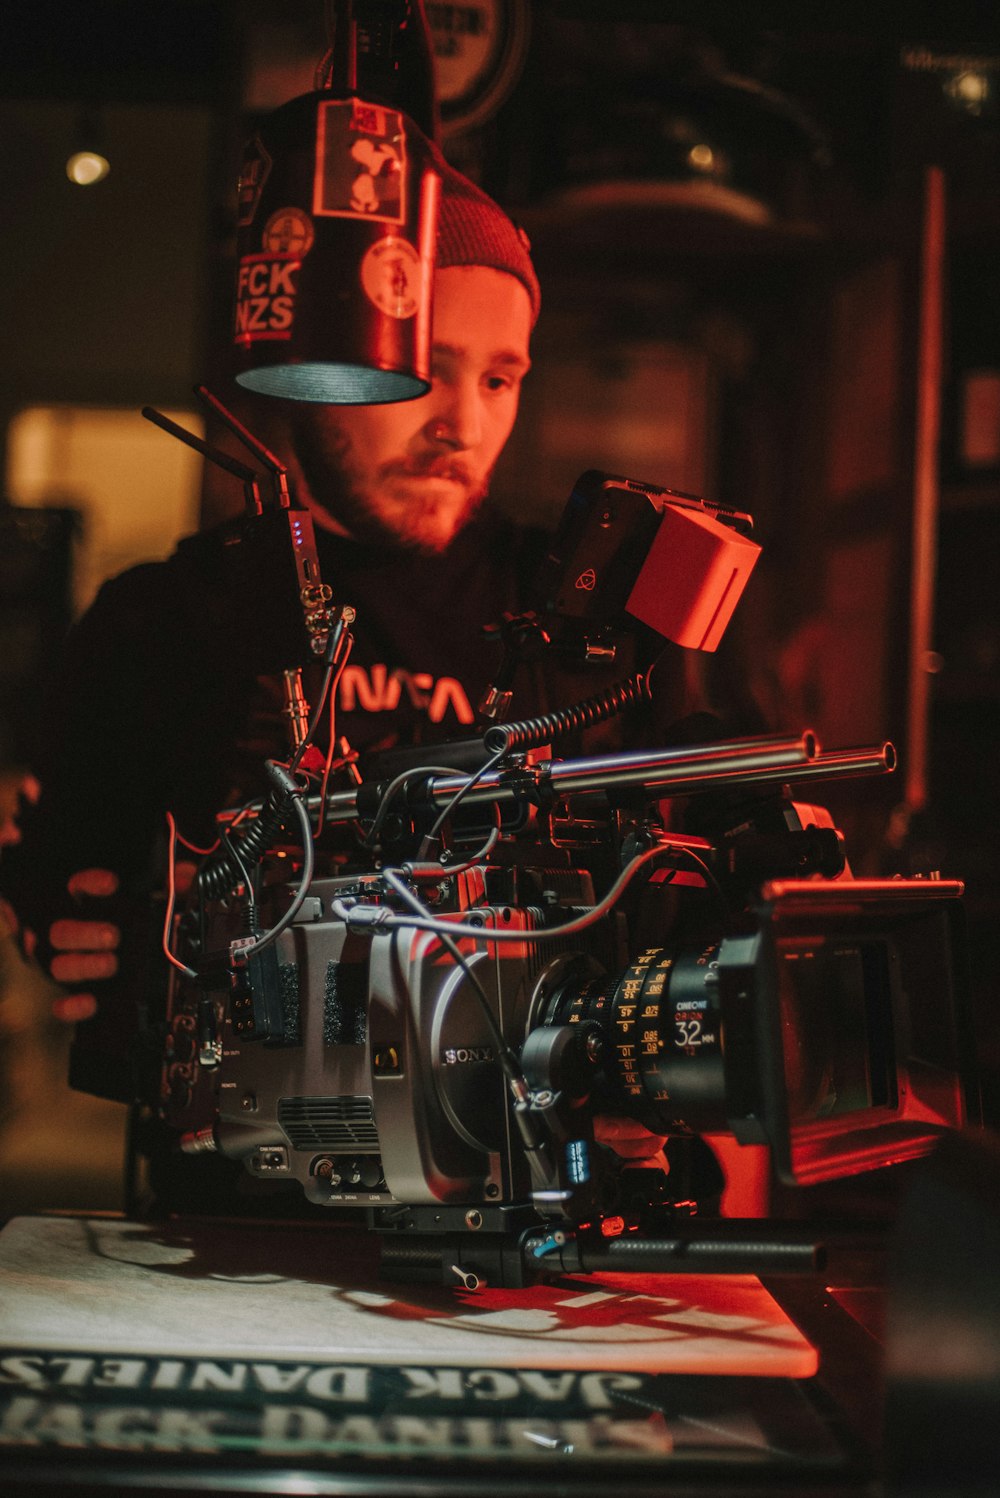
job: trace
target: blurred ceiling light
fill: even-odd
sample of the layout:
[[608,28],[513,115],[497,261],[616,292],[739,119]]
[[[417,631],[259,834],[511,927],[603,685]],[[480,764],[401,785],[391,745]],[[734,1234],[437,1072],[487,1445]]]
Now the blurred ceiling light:
[[969,69],[954,73],[944,83],[945,92],[953,102],[971,114],[980,115],[991,100],[991,80],[986,73]]
[[711,172],[715,165],[715,153],[710,145],[704,144],[697,144],[691,148],[688,154],[688,159],[692,167],[696,170],[706,172]]
[[91,186],[105,179],[110,172],[110,163],[106,152],[103,127],[98,112],[94,109],[81,109],[75,132],[74,148],[66,163],[66,174],[70,181],[81,186]]
[[78,185],[85,186],[92,185],[104,179],[110,171],[110,165],[106,157],[94,151],[85,150],[74,152],[67,161],[66,172],[69,180]]

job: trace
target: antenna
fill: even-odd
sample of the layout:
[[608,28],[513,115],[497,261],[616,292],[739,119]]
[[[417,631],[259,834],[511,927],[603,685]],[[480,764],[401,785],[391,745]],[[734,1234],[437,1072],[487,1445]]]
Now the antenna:
[[204,441],[152,407],[144,406],[141,412],[143,417],[196,450],[207,459],[242,480],[247,510],[254,515],[261,515],[263,511],[257,475],[250,467]]
[[195,395],[217,415],[230,430],[273,476],[276,497],[282,508],[289,508],[290,500],[287,478],[287,466],[241,423],[206,386],[199,384],[194,387]]

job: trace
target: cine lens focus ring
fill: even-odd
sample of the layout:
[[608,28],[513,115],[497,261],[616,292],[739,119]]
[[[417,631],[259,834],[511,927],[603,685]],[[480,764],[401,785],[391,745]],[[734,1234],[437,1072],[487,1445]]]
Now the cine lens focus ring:
[[598,1024],[604,1040],[603,1069],[612,1106],[657,1132],[681,1125],[701,1127],[723,1107],[722,1039],[716,976],[717,945],[704,950],[672,952],[659,946],[646,949],[619,975],[593,979],[574,988],[564,987],[548,1018],[549,1024]]

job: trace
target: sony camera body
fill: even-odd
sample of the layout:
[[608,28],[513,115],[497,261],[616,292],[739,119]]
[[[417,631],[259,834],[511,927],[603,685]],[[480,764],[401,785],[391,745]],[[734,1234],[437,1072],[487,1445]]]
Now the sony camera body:
[[[482,706],[483,736],[386,764],[336,790],[300,769],[324,701],[299,726],[288,765],[268,760],[269,797],[219,817],[221,852],[201,867],[188,908],[165,923],[172,966],[154,1111],[188,1153],[219,1152],[259,1181],[296,1188],[314,1208],[365,1215],[396,1275],[514,1284],[536,1274],[601,1267],[753,1268],[756,1262],[712,1245],[701,1259],[680,1224],[717,1208],[721,1174],[705,1167],[705,1134],[769,1147],[778,1178],[809,1185],[915,1157],[977,1113],[958,881],[852,879],[838,830],[802,813],[794,797],[815,781],[892,771],[891,744],[823,754],[811,732],[565,758],[552,757],[559,738],[650,697],[648,672],[582,704],[520,723],[503,723],[520,652],[539,637],[582,659],[607,655],[613,631],[636,619],[683,645],[712,650],[760,549],[748,539],[750,517],[632,480],[590,472],[579,479],[536,586],[539,611],[504,621],[504,663]],[[300,597],[313,654],[324,653],[325,692],[336,689],[355,612],[320,595],[314,558]],[[627,1131],[649,1142],[641,1164],[613,1148]]]
[[[975,1114],[974,1070],[961,940],[961,884],[934,879],[853,880],[846,872],[838,833],[804,825],[774,777],[844,772],[845,758],[747,740],[672,752],[672,786],[764,785],[753,815],[718,841],[663,831],[655,753],[524,764],[486,788],[524,812],[486,858],[456,868],[410,861],[314,878],[293,919],[274,942],[250,956],[241,900],[223,896],[197,908],[199,980],[174,983],[162,1075],[161,1113],[192,1153],[206,1147],[238,1160],[258,1180],[295,1184],[314,1206],[364,1213],[403,1264],[520,1283],[522,1248],[594,1234],[657,1236],[712,1204],[693,1199],[682,1154],[707,1133],[768,1146],[779,1178],[806,1185],[914,1158]],[[621,1159],[607,1141],[607,1121],[627,1120],[666,1140],[671,1169]],[[287,847],[265,871],[257,920],[273,929],[293,900]],[[428,774],[408,811],[416,831],[458,779]],[[459,843],[482,838],[482,812],[470,809]],[[635,798],[636,763],[645,759],[646,805]],[[620,894],[621,868],[644,867]],[[628,778],[627,813],[614,789]]]

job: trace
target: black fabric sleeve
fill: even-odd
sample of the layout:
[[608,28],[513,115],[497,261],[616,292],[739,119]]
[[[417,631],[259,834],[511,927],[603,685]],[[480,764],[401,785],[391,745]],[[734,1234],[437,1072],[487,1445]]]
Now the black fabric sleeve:
[[[0,887],[23,925],[37,934],[40,960],[47,966],[49,927],[59,917],[110,919],[122,928],[119,978],[91,985],[99,1006],[97,1017],[78,1026],[71,1064],[72,1084],[104,1096],[128,1100],[136,1089],[136,1046],[146,1000],[143,971],[149,937],[151,891],[161,875],[153,856],[170,808],[190,835],[204,836],[223,793],[223,746],[243,708],[247,681],[212,628],[204,606],[205,578],[197,556],[137,567],[108,583],[67,639],[42,716],[41,750],[35,771],[41,784],[41,799],[22,817],[22,841],[0,862]],[[66,886],[71,874],[89,867],[108,868],[119,877],[120,894],[107,902],[71,901]]]

